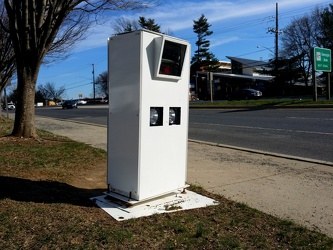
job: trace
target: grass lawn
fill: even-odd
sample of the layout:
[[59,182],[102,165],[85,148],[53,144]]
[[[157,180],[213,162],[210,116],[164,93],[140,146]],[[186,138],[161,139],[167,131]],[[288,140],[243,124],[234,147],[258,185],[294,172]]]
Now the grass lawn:
[[320,233],[309,230],[286,220],[282,220],[258,211],[245,205],[228,200],[223,197],[209,193],[199,187],[192,186],[192,190],[219,201],[219,205],[210,207],[164,214],[118,222],[92,203],[89,198],[102,193],[106,187],[105,180],[107,155],[105,151],[42,131],[38,131],[41,141],[9,137],[14,122],[0,116],[0,249],[333,249],[333,239]]

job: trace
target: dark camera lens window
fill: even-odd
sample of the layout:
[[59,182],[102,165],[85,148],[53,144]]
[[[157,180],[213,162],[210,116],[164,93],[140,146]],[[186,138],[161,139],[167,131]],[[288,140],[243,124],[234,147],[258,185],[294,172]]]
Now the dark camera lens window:
[[165,41],[165,42],[163,50],[159,74],[178,76],[180,77],[181,75],[186,49],[187,46],[185,45],[169,41]]

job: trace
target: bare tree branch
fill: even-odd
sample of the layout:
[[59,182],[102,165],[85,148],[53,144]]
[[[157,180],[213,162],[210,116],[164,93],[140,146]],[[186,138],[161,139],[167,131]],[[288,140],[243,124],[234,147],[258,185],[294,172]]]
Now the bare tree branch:
[[40,85],[38,88],[39,93],[40,92],[44,99],[49,100],[56,100],[61,99],[63,94],[64,94],[65,90],[66,90],[64,86],[61,87],[57,89],[53,83],[52,83],[49,82],[44,85]]
[[140,26],[137,20],[133,19],[127,19],[123,17],[119,17],[121,18],[117,18],[113,23],[112,26],[115,32],[115,33],[119,34],[124,32],[128,32],[132,31],[137,30],[141,27]]
[[0,31],[0,92],[1,94],[3,90],[10,81],[16,69],[15,58],[12,41],[7,31],[8,29],[8,21],[6,15],[5,16],[3,11],[3,6],[2,4],[0,5],[1,11],[1,23],[2,23]]
[[102,73],[97,77],[97,78],[95,82],[96,85],[98,90],[99,94],[103,95],[104,97],[108,97],[108,72],[106,71]]
[[68,0],[0,0],[4,4],[9,23],[10,38],[11,37],[15,54],[17,69],[17,77],[18,83],[17,88],[18,102],[16,106],[16,115],[12,135],[22,137],[37,137],[34,121],[34,100],[36,84],[40,67],[47,54],[49,56],[46,60],[55,59],[67,56],[70,50],[75,44],[79,40],[84,38],[89,27],[99,18],[106,16],[110,16],[111,11],[144,10],[153,6],[156,1],[150,0]]

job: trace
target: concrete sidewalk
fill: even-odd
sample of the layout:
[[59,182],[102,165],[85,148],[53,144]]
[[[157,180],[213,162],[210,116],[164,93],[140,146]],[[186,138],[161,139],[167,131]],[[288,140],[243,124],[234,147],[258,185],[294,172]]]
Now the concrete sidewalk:
[[[283,158],[231,149],[209,144],[190,141],[188,147],[188,166],[187,183],[199,185],[208,191],[222,195],[232,200],[245,203],[254,208],[281,218],[289,219],[308,228],[323,232],[333,238],[333,167],[315,163]],[[36,124],[38,128],[82,142],[106,150],[107,136],[107,127],[68,121],[51,119],[42,117],[36,117]]]

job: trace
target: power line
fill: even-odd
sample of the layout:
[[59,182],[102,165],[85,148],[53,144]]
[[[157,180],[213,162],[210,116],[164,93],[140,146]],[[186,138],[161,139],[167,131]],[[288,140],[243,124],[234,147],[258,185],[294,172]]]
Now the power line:
[[[274,20],[275,21],[292,17],[297,18],[297,15],[295,17],[295,13],[300,13],[298,16],[305,15],[305,10],[309,10],[314,8],[317,7],[322,7],[322,8],[332,2],[328,1],[323,3],[297,9],[298,10],[292,10],[284,12],[281,14],[276,13],[276,15],[272,16],[267,16],[263,18],[255,19],[251,21],[238,24],[229,27],[225,29],[216,29],[219,31],[223,31],[227,32],[230,31],[234,31],[238,29],[242,29],[256,25],[263,24],[262,20],[273,18]],[[268,28],[269,32],[274,34],[276,38],[274,39],[276,39],[275,43],[277,43],[277,37],[279,33],[282,33],[282,30],[276,30],[273,28]],[[259,50],[255,51],[236,56],[241,57],[247,55],[258,53],[263,51],[265,50]],[[278,18],[275,18],[275,16],[278,15]],[[276,45],[276,49],[277,51],[277,47]]]
[[[275,22],[275,15],[270,15],[260,18],[253,19],[245,22],[238,23],[233,25],[229,25],[228,27],[223,27],[214,29],[213,31],[216,36],[216,34],[232,32],[250,27],[256,26],[267,23],[268,22]],[[309,6],[303,8],[299,8],[294,10],[290,10],[279,14],[279,20],[295,17],[295,13],[301,13],[298,15],[304,15],[305,10],[310,10],[317,6],[319,7],[323,7],[331,3],[331,1],[327,1],[322,3]],[[195,38],[195,35],[187,37],[184,37],[184,39],[191,39]]]
[[84,82],[82,81],[87,81],[88,77],[87,79],[78,81],[73,83],[67,84],[65,85],[68,86],[74,85]]
[[[86,64],[86,63],[83,65],[76,65],[78,66],[73,68],[75,69],[70,69],[72,70],[62,72],[62,74],[66,75],[67,74],[72,74],[76,72],[89,72],[91,68],[91,64]],[[50,75],[42,77],[39,77],[39,79],[53,78],[58,77],[59,77],[59,74],[55,75]],[[98,62],[97,63],[105,60],[105,56],[100,56],[99,58],[95,59],[94,58],[94,62]],[[50,68],[52,67],[51,65]],[[96,66],[96,63],[95,64]]]
[[87,83],[85,84],[79,85],[74,87],[68,88],[66,88],[66,92],[68,90],[79,88],[87,85],[89,85],[92,83]]

